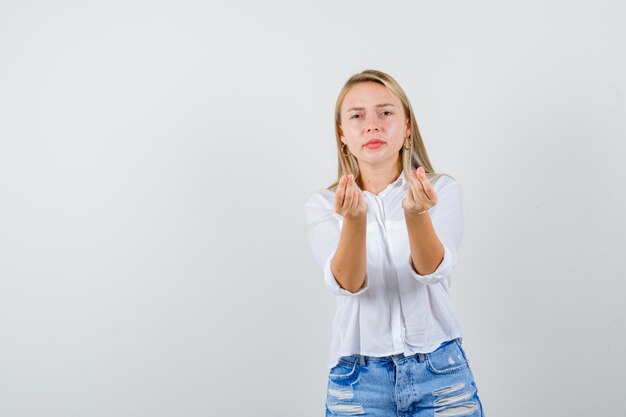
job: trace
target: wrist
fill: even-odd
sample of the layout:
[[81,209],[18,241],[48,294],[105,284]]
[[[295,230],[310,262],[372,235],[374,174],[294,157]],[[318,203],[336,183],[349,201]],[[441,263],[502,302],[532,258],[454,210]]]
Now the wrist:
[[429,209],[424,209],[426,210],[418,211],[409,211],[405,210],[405,216],[416,217],[424,217],[428,215],[429,215]]
[[343,219],[343,223],[355,224],[359,224],[366,223],[367,216],[364,216],[360,217],[344,217]]

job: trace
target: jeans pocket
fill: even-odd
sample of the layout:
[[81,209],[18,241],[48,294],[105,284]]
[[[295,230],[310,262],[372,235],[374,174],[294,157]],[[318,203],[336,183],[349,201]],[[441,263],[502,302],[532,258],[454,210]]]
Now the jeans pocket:
[[468,367],[468,362],[464,354],[456,340],[451,340],[445,342],[434,351],[426,354],[426,361],[428,370],[435,374],[445,374],[458,372],[466,370]]
[[359,363],[358,358],[351,356],[345,356],[340,358],[337,364],[330,370],[329,375],[329,379],[332,381],[341,382],[345,382],[355,377],[358,372]]
[[465,351],[465,350],[462,345],[458,340],[459,339],[455,339],[455,341],[459,347],[465,360],[467,363],[468,369],[473,380],[475,379],[472,371],[470,362]]

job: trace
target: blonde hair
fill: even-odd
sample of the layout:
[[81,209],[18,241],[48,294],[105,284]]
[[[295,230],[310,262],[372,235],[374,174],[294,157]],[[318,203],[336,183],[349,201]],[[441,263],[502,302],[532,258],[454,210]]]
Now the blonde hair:
[[359,83],[368,82],[375,82],[381,84],[398,97],[403,105],[405,116],[410,123],[410,146],[408,150],[403,146],[400,151],[400,155],[406,181],[410,182],[410,171],[414,170],[421,166],[425,168],[426,176],[433,185],[441,175],[453,176],[443,173],[436,173],[431,164],[425,147],[410,103],[404,91],[394,78],[383,72],[375,70],[365,70],[350,77],[341,90],[336,101],[335,114],[335,129],[338,158],[338,171],[337,180],[326,189],[331,190],[337,187],[340,178],[344,175],[353,174],[358,185],[362,183],[357,158],[351,153],[347,156],[343,154],[342,149],[343,143],[340,138],[341,134],[341,105],[350,88]]

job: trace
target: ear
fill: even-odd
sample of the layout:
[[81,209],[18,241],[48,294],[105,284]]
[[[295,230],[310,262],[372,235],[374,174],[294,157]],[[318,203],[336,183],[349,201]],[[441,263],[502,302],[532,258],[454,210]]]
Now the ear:
[[336,129],[339,136],[343,143],[344,136],[340,125],[336,125]]

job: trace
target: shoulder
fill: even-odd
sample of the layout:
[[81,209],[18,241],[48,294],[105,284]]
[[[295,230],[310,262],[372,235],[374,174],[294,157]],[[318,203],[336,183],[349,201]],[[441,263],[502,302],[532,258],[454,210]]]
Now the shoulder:
[[305,208],[310,207],[325,208],[332,209],[334,205],[335,192],[327,189],[319,189],[308,196],[305,202]]
[[455,179],[450,176],[446,174],[440,174],[435,180],[431,182],[436,191],[441,190],[445,188],[460,188],[460,184]]
[[304,205],[304,209],[305,223],[308,227],[321,221],[334,218],[337,219],[342,217],[335,212],[334,205],[335,192],[327,189],[320,189],[309,195]]
[[437,202],[431,209],[431,216],[435,217],[445,213],[458,212],[458,210],[463,210],[463,198],[460,183],[452,177],[446,174],[441,174],[434,180],[430,180],[437,196]]
[[443,196],[448,197],[453,196],[459,198],[461,197],[462,193],[461,185],[457,180],[450,176],[446,174],[440,174],[434,181],[430,180],[433,187],[438,196]]

